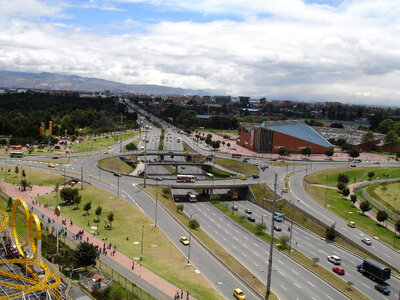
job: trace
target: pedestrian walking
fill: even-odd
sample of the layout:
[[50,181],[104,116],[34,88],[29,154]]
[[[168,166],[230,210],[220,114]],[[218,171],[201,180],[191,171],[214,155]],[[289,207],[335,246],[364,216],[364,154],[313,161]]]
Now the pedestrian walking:
[[187,291],[187,300],[189,300],[189,291]]
[[181,299],[183,299],[183,293],[184,293],[182,289],[181,291]]
[[134,270],[134,261],[132,261],[132,267],[131,268],[133,272]]

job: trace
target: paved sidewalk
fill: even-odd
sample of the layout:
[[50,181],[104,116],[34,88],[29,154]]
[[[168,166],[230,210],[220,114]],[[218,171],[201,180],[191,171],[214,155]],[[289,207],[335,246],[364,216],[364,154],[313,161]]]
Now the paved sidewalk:
[[[152,286],[160,291],[157,295],[158,295],[157,299],[167,299],[174,298],[178,290],[181,295],[181,290],[176,287],[157,275],[142,266],[137,262],[127,257],[116,250],[115,254],[111,256],[113,246],[112,249],[107,249],[107,255],[101,254],[100,259],[104,261],[103,256],[107,256],[106,261],[112,259],[116,265],[120,266],[116,268],[125,275],[131,272],[147,282]],[[43,204],[35,204],[35,198],[52,192],[55,188],[51,187],[33,186],[31,191],[27,191],[23,192],[18,190],[18,187],[0,180],[0,186],[2,187],[2,191],[13,198],[17,197],[25,200],[29,207],[33,207],[34,211],[38,214],[39,219],[43,219],[41,215],[45,215],[50,218],[54,219],[61,228],[62,215],[58,218],[55,216],[53,207],[45,208]],[[102,249],[105,244],[105,242],[85,231],[81,240],[97,245]],[[71,225],[70,220],[67,220],[66,226],[64,225],[72,234],[66,236],[71,237],[83,229],[74,224]],[[184,292],[184,299],[196,299],[191,296],[187,297],[187,292]],[[132,264],[134,261],[134,270],[132,270]]]

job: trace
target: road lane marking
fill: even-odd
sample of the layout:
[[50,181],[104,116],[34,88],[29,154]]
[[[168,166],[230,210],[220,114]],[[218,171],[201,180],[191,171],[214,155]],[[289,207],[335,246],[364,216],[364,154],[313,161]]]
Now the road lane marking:
[[286,291],[287,291],[287,288],[280,284],[280,287]]
[[279,258],[278,261],[280,264],[284,264],[283,263]]
[[301,285],[300,287],[296,282],[294,284],[299,288],[301,289]]
[[315,285],[313,284],[309,281],[306,282],[311,285],[311,286],[315,288]]
[[293,270],[291,271],[297,275],[299,275],[299,273]]
[[390,256],[385,253],[384,254],[385,256],[389,258],[392,258]]
[[364,286],[369,289],[371,288],[367,285],[363,283],[360,284],[364,285]]

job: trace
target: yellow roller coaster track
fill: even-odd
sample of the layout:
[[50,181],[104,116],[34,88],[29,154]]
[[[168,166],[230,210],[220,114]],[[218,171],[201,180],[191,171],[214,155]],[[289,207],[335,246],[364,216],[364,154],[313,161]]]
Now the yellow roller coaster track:
[[[20,257],[16,258],[0,260],[0,265],[5,264],[17,264],[24,268],[29,276],[22,275],[0,269],[0,275],[4,277],[12,279],[20,283],[13,283],[9,281],[0,281],[0,286],[8,288],[17,291],[12,294],[0,297],[0,299],[16,299],[33,292],[48,290],[54,299],[61,299],[61,295],[57,288],[61,282],[60,278],[53,272],[48,267],[37,254],[40,246],[41,236],[42,235],[39,218],[35,214],[31,214],[27,205],[24,200],[19,198],[14,201],[12,212],[12,238],[15,247]],[[20,242],[16,224],[18,206],[22,206],[22,211],[24,212],[28,229],[23,243]],[[5,211],[0,209],[0,232],[3,232],[8,227],[9,216]],[[38,276],[36,269],[40,269],[44,275]],[[23,250],[28,246],[33,253],[29,253]],[[34,228],[36,232],[36,237],[34,234]]]

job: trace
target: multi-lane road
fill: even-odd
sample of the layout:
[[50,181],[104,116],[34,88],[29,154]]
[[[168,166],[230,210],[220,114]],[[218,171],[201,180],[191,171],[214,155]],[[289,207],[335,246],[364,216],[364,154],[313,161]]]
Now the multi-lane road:
[[[267,261],[269,248],[267,243],[259,239],[233,222],[209,203],[185,203],[185,212],[196,216],[204,230],[236,258],[261,281],[266,282]],[[346,297],[316,276],[293,261],[283,254],[275,250],[273,264],[272,289],[281,299],[342,299]],[[66,168],[71,171],[80,172],[82,167],[85,175],[92,175],[85,180],[117,195],[118,185],[120,196],[140,209],[153,220],[155,219],[155,200],[137,186],[144,180],[125,176],[118,178],[107,172],[98,170],[96,163],[100,156],[95,155],[82,158],[73,158],[72,162]],[[375,283],[355,271],[355,265],[362,259],[295,226],[292,232],[293,236],[292,246],[310,258],[318,257],[322,266],[331,269],[332,265],[326,260],[326,256],[332,254],[339,255],[342,259],[342,264],[346,271],[344,281],[352,281],[355,287],[373,299],[381,299],[386,298],[373,289]],[[232,290],[237,287],[243,288],[248,299],[256,299],[257,295],[253,294],[240,279],[235,276],[195,240],[192,240],[191,251],[191,262],[215,287],[226,299],[232,298]],[[317,205],[305,192],[300,185],[305,172],[298,172],[291,179],[291,189],[293,193],[289,193],[286,198],[291,201],[295,201],[296,205],[304,205],[304,209],[315,211],[315,215],[328,224],[336,223],[336,229],[347,235],[354,234],[353,239],[360,239],[363,233],[356,229],[349,230],[342,219]],[[179,243],[179,237],[188,233],[164,208],[159,207],[157,211],[157,224],[182,253],[187,256],[188,248],[183,246]],[[181,143],[176,142],[178,137],[184,140],[200,153],[207,154],[204,150],[197,148],[195,143],[186,136],[178,134],[176,130],[169,126],[165,134],[167,138],[164,143],[164,149],[173,151],[182,150]],[[247,201],[239,201],[235,203],[242,213],[247,207],[252,210],[257,223],[262,218],[270,229],[271,215],[257,206]],[[274,171],[278,174],[281,190],[286,168],[271,167],[265,172],[261,172],[260,181],[272,184]],[[371,249],[383,254],[392,263],[400,264],[397,253],[375,240]],[[146,135],[149,141],[146,145],[146,150],[157,150],[160,130],[155,127],[147,131]],[[147,173],[164,174],[164,184],[172,184],[175,180],[166,169],[160,166],[148,166]],[[392,291],[392,300],[400,289],[400,285],[398,279],[392,278],[388,282]],[[182,173],[204,173],[196,167],[188,166],[178,171]],[[121,146],[115,145],[109,150],[111,155],[118,153]],[[288,223],[282,223],[282,232],[276,234],[287,234]],[[298,165],[295,169],[305,169],[304,165]],[[148,184],[154,184],[153,180],[147,179]],[[23,162],[34,167],[35,163]],[[257,183],[259,181],[248,179],[249,182]],[[234,180],[227,180],[227,183],[234,184]],[[147,157],[148,161],[157,157]],[[314,164],[313,168],[318,169],[318,165]],[[59,167],[59,171],[63,171],[63,167]],[[96,180],[100,176],[102,181]],[[10,165],[13,160],[8,160]],[[21,160],[16,163],[21,164]],[[146,143],[145,139],[142,144]]]

